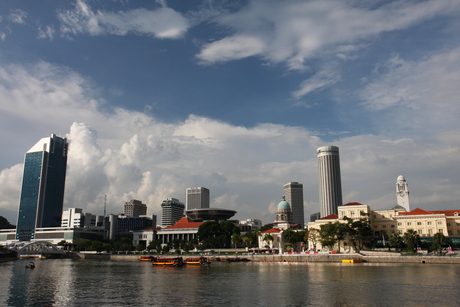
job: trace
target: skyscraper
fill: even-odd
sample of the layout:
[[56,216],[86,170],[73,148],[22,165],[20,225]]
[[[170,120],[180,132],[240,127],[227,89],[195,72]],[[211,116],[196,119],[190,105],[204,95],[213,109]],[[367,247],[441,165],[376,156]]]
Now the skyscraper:
[[124,207],[124,215],[130,217],[138,217],[141,215],[146,215],[147,211],[147,206],[144,204],[139,200],[138,200],[133,199],[128,202],[125,202]]
[[177,199],[175,198],[167,198],[167,199],[163,201],[161,205],[162,209],[162,226],[165,227],[174,225],[174,224],[184,216],[184,211],[185,205]]
[[397,205],[399,205],[405,208],[408,213],[410,210],[409,198],[409,194],[408,185],[404,176],[400,175],[397,179],[396,185]]
[[302,230],[305,226],[303,196],[303,184],[296,182],[291,182],[283,185],[283,189],[286,201],[290,204],[293,216],[293,223],[299,224]]
[[53,134],[51,137],[43,138],[38,142],[26,153],[25,157],[23,177],[17,225],[16,238],[21,241],[29,241],[35,237],[35,229],[45,227],[60,227],[63,204],[66,172],[68,144],[67,139],[59,137]]
[[341,178],[339,152],[339,148],[335,146],[325,146],[317,148],[318,170],[319,194],[320,204],[320,213],[322,218],[329,215],[338,213],[338,206],[342,206],[342,197]]
[[210,193],[209,189],[202,187],[195,187],[193,188],[187,188],[186,191],[186,206],[187,210],[194,209],[209,208],[210,204]]

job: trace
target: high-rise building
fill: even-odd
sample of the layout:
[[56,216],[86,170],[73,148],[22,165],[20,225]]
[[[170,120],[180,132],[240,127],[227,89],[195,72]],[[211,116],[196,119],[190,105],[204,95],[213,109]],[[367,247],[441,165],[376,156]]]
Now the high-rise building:
[[185,205],[177,199],[175,198],[167,198],[167,199],[163,201],[161,205],[162,209],[162,225],[163,227],[172,226],[184,216],[184,213]]
[[339,148],[335,146],[325,146],[317,148],[318,170],[319,194],[320,204],[320,213],[322,218],[329,215],[338,213],[338,206],[343,205],[342,200],[341,175],[340,169]]
[[399,205],[405,208],[408,213],[410,210],[409,198],[409,194],[408,185],[404,176],[400,175],[397,179],[396,185],[397,205]]
[[128,202],[125,202],[124,207],[124,215],[128,217],[138,217],[141,215],[146,215],[147,211],[147,206],[140,201],[138,200],[133,199]]
[[21,192],[16,235],[16,239],[23,241],[29,241],[35,238],[35,229],[46,227],[59,227],[61,224],[61,218],[63,206],[66,172],[68,148],[67,139],[59,137],[53,134],[51,137],[43,138],[38,142],[26,153],[25,157],[23,177]]
[[187,188],[186,191],[186,206],[187,210],[194,209],[196,209],[209,208],[210,204],[210,193],[209,189],[202,187],[196,187],[192,188]]
[[303,184],[296,182],[291,182],[283,185],[283,189],[286,201],[290,204],[293,216],[293,223],[299,224],[302,230],[305,226],[304,210],[303,197]]

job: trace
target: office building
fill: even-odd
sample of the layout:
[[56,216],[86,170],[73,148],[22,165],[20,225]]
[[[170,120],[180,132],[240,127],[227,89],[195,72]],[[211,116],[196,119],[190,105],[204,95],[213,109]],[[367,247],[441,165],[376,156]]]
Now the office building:
[[146,215],[147,211],[147,206],[141,202],[142,201],[132,199],[128,202],[125,202],[124,207],[124,215],[130,217],[138,217],[141,215]]
[[187,210],[194,209],[198,209],[209,208],[210,206],[210,193],[209,189],[202,187],[196,187],[192,188],[187,188],[186,191],[186,206]]
[[317,148],[318,170],[319,196],[320,204],[320,210],[321,218],[325,217],[329,215],[338,213],[338,207],[342,205],[342,197],[341,178],[339,152],[339,148],[335,146],[325,146]]
[[406,209],[406,211],[410,212],[409,195],[408,185],[404,176],[400,175],[397,179],[396,185],[397,205],[399,205]]
[[286,200],[291,206],[293,217],[293,223],[298,224],[302,230],[305,226],[304,209],[303,202],[304,204],[303,195],[303,184],[296,182],[290,182],[283,186],[284,195]]
[[35,238],[35,229],[46,227],[59,227],[61,224],[61,218],[63,206],[66,173],[68,146],[67,139],[59,137],[53,134],[51,137],[43,138],[32,147],[25,155],[23,178],[20,199],[16,236],[19,241],[29,241]]
[[78,208],[70,208],[62,212],[61,227],[70,228],[88,228],[103,227],[103,221],[104,217],[91,214],[92,213],[84,213],[82,209]]
[[184,216],[184,213],[185,205],[177,199],[175,198],[167,198],[167,199],[163,201],[161,205],[162,209],[162,225],[163,227],[172,226]]

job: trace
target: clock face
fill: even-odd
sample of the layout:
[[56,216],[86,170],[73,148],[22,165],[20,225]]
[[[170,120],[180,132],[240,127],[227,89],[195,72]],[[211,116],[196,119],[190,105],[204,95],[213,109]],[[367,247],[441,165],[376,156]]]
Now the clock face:
[[404,192],[400,192],[400,196],[404,197],[403,196],[406,194]]

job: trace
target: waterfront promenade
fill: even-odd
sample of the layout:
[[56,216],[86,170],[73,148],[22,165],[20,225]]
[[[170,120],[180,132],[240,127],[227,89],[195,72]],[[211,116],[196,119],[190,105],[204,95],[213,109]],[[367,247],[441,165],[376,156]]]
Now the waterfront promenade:
[[[399,263],[452,264],[460,264],[460,255],[456,254],[443,256],[431,256],[425,255],[411,256],[407,256],[396,253],[368,252],[363,252],[361,253],[333,254],[266,254],[241,254],[237,256],[233,255],[222,255],[216,254],[209,256],[210,258],[217,257],[223,258],[226,257],[236,257],[247,258],[254,262],[321,262],[340,263],[344,259],[348,259],[359,258],[364,260],[369,263]],[[138,261],[138,257],[142,254],[97,254],[77,253],[78,256],[83,259],[95,259],[117,261]],[[172,253],[171,257],[176,255]],[[187,257],[187,255],[182,256]]]

